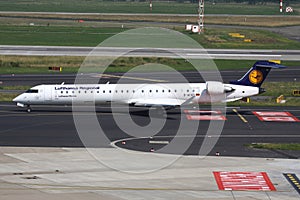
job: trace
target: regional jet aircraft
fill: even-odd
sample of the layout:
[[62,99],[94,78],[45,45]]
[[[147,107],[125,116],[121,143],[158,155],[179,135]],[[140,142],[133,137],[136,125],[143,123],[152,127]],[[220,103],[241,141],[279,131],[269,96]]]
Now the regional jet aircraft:
[[148,107],[153,107],[169,109],[184,105],[217,102],[229,102],[238,100],[259,94],[265,91],[260,87],[272,68],[286,68],[278,63],[267,61],[257,61],[249,71],[240,79],[226,84],[215,81],[208,81],[205,83],[171,83],[161,84],[157,83],[153,84],[78,84],[42,85],[35,86],[13,99],[18,106],[27,108],[27,112],[31,112],[31,105],[69,105],[74,103],[79,104],[84,104],[91,103],[100,104],[110,102],[114,102],[133,106]]

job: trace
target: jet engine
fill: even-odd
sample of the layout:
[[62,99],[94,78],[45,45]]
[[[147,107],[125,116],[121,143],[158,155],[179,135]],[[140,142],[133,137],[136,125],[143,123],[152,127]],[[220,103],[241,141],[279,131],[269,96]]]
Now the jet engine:
[[222,82],[212,81],[207,81],[206,84],[206,89],[208,94],[213,95],[223,94],[225,92],[225,88],[223,83]]
[[225,85],[221,82],[213,81],[207,81],[206,84],[206,90],[209,95],[218,95],[230,92],[232,92],[235,90],[232,87]]

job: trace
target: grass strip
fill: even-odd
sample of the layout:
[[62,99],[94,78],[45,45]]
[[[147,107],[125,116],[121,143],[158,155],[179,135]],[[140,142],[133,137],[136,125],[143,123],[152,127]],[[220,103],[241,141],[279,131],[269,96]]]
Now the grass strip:
[[[179,2],[169,1],[171,2],[161,2],[153,1],[153,7],[150,12],[148,1],[142,2],[135,1],[129,2],[108,1],[90,0],[86,1],[78,0],[72,0],[72,4],[67,0],[41,0],[37,1],[33,0],[9,0],[11,1],[4,0],[0,0],[1,5],[0,10],[5,11],[19,11],[42,12],[59,12],[100,13],[162,13],[169,14],[167,13],[182,14],[197,14],[198,2],[190,3],[185,1]],[[246,15],[250,14],[259,15],[278,15],[279,13],[278,3],[271,3],[251,5],[244,3],[216,3],[207,1],[205,4],[205,10],[206,14],[237,14]],[[291,1],[290,4],[294,8],[295,12],[292,14],[298,14],[299,4]]]
[[244,145],[250,148],[264,149],[277,150],[295,150],[299,151],[300,149],[300,143],[254,143],[250,144]]
[[[10,56],[0,55],[0,74],[12,74],[41,73],[39,74],[48,73],[77,73],[79,69],[85,58],[86,57],[64,56]],[[180,71],[188,71],[195,70],[190,63],[183,59],[162,58],[150,57],[122,57],[115,59],[106,72],[126,72],[131,69],[137,66],[146,64],[151,63],[156,63],[172,67],[174,69]],[[228,70],[249,69],[256,61],[250,60],[214,60],[215,63],[219,70]],[[286,66],[300,66],[300,61],[283,61],[282,64]],[[60,72],[54,71],[49,71],[47,67],[62,67],[64,71]],[[93,72],[97,73],[101,68],[97,64],[95,68],[89,69],[89,72]],[[105,58],[101,58],[98,63],[101,63]],[[202,67],[205,69],[205,66]]]
[[[57,14],[25,13],[0,13],[0,17],[4,17],[0,20],[1,24],[21,24],[33,22],[37,25],[64,25],[62,24],[64,21],[65,26],[78,26],[99,25],[104,22],[117,23],[123,23],[127,24],[129,22],[133,23],[132,26],[136,22],[143,22],[144,24],[156,22],[165,23],[176,23],[197,24],[197,16],[195,12],[194,15],[139,15],[117,14],[108,14],[86,15],[77,14],[79,15],[65,14]],[[291,26],[300,25],[299,16],[297,15],[289,15],[285,16],[279,15],[272,16],[242,15],[228,15],[224,16],[212,15],[213,16],[207,15],[209,16],[205,16],[205,24],[232,25],[249,26],[272,27],[287,26]],[[78,23],[80,19],[82,23]]]
[[[5,45],[34,45],[57,46],[96,46],[108,38],[120,32],[128,30],[129,29],[123,28],[86,27],[85,26],[79,27],[75,27],[69,26],[65,27],[59,26],[46,26],[4,25],[0,25],[0,44]],[[216,48],[239,49],[300,49],[300,42],[288,39],[280,35],[264,30],[260,30],[237,28],[209,28],[205,29],[205,34],[192,34],[182,28],[178,28],[174,27],[174,30],[181,32],[199,43],[204,48]],[[245,38],[235,38],[230,36],[229,33],[239,33],[245,36]],[[252,40],[250,42],[245,42],[244,39]]]

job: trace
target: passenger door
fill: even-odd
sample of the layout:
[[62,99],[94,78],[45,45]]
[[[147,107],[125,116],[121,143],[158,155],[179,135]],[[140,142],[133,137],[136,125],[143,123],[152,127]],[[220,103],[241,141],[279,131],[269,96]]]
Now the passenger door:
[[48,88],[47,87],[46,89],[44,85],[44,97],[45,102],[53,101],[52,100],[52,92],[53,88],[52,87]]

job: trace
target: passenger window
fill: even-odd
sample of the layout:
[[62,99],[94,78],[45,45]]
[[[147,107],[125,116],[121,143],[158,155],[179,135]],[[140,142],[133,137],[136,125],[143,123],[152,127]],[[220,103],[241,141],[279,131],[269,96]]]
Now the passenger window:
[[103,93],[105,93],[105,90],[103,90]]
[[109,90],[109,93],[111,93],[111,90]]
[[169,94],[171,91],[172,90],[168,90]]
[[152,93],[152,90],[149,90],[150,93]]

